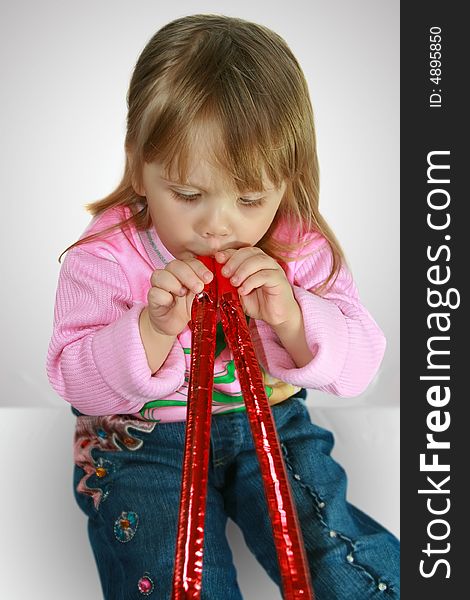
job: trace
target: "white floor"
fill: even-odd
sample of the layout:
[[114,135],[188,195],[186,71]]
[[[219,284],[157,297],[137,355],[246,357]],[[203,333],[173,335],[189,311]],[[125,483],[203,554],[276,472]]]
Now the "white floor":
[[[0,537],[0,598],[8,600],[84,600],[102,600],[98,576],[87,536],[85,517],[76,506],[72,493],[72,442],[74,418],[67,404],[62,408],[41,409],[21,408],[5,408],[1,410],[0,431],[2,533]],[[348,499],[381,523],[399,537],[399,408],[390,406],[359,406],[352,402],[349,406],[337,406],[310,408],[313,421],[334,432],[336,442],[332,455],[347,471],[349,484]],[[233,551],[240,586],[245,600],[272,600],[282,595],[249,552],[236,525],[230,520],[227,533]]]

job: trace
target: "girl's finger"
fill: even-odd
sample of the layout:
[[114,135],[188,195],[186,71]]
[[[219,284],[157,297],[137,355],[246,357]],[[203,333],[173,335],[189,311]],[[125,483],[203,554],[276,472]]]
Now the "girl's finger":
[[166,266],[166,270],[173,274],[178,279],[182,285],[191,290],[195,293],[199,293],[203,290],[205,283],[209,283],[212,279],[213,275],[202,262],[196,259],[189,259],[185,261],[179,260],[174,260]]
[[257,288],[264,287],[268,289],[277,287],[283,282],[279,274],[278,270],[267,269],[259,271],[248,277],[238,289],[240,295],[247,295]]
[[239,253],[242,249],[250,251],[251,250],[259,251],[261,249],[251,246],[247,245],[245,246],[241,246],[238,248],[231,248],[224,250],[215,252],[214,259],[215,257],[216,261],[222,264],[230,259],[235,253]]
[[187,289],[176,276],[172,273],[164,269],[154,271],[151,277],[151,283],[153,287],[158,288],[170,293],[178,296],[182,296],[187,293]]
[[157,287],[153,287],[149,290],[148,297],[148,301],[149,309],[154,310],[160,307],[170,308],[175,302],[175,298],[173,294],[162,289]]
[[274,259],[263,253],[250,256],[239,265],[233,272],[228,275],[232,284],[236,286],[241,284],[250,276],[260,271],[269,270],[277,272],[280,270],[280,267]]
[[217,262],[221,263],[222,264],[229,260],[229,258],[238,250],[234,249],[229,249],[227,250],[221,251],[217,251],[214,256]]
[[223,254],[229,255],[222,270],[222,274],[227,277],[231,276],[235,273],[242,263],[251,258],[263,255],[270,259],[260,248],[254,247],[246,247],[236,250],[231,250],[223,251]]

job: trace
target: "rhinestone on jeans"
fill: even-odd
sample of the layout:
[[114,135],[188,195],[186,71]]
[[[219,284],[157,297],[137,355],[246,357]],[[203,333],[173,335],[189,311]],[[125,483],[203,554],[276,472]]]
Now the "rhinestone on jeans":
[[150,595],[153,591],[154,587],[154,583],[150,577],[149,576],[148,572],[144,572],[146,573],[139,579],[138,584],[138,588],[140,593],[144,595]]
[[352,563],[354,561],[354,557],[350,554],[348,554],[346,558],[348,562]]
[[378,587],[379,590],[382,591],[386,590],[387,589],[387,585],[385,583],[381,582],[379,582]]
[[336,531],[332,530],[330,530],[329,534],[331,538],[337,537],[337,535]]
[[324,508],[325,506],[325,501],[324,503],[323,501],[319,503],[319,507],[321,508]]
[[134,446],[139,443],[137,442],[139,441],[134,438],[130,437],[125,437],[124,440],[125,445],[128,446]]
[[95,476],[101,479],[108,476],[112,476],[115,471],[115,465],[110,461],[101,457],[99,457],[95,464]]

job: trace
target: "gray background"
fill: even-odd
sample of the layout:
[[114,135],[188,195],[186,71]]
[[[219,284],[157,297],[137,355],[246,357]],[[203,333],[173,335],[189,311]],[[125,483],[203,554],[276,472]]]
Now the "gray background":
[[[228,2],[80,1],[43,0],[39,3],[19,1],[0,4],[2,92],[0,117],[2,145],[1,173],[3,200],[1,247],[2,319],[0,426],[2,536],[0,540],[0,597],[15,599],[102,598],[87,533],[85,516],[76,507],[72,494],[72,454],[73,416],[68,405],[48,386],[44,364],[51,331],[60,252],[80,235],[91,218],[82,205],[108,194],[118,182],[124,164],[125,94],[136,59],[151,36],[166,22],[185,14],[215,12],[260,22],[282,35],[298,58],[309,84],[316,121],[321,173],[321,209],[345,249],[362,301],[387,336],[387,350],[379,373],[364,394],[354,399],[343,399],[310,390],[308,402],[313,421],[335,432],[336,444],[332,454],[349,474],[348,498],[399,536],[399,31],[399,1],[354,0]],[[233,547],[240,586],[246,600],[280,598],[280,593],[249,552],[237,527],[230,521],[226,532]]]

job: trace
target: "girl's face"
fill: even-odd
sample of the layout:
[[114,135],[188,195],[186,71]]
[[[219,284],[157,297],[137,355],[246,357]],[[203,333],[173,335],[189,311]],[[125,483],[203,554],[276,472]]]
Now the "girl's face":
[[175,179],[164,179],[162,165],[157,162],[145,163],[143,174],[143,190],[135,190],[141,195],[145,195],[154,227],[161,241],[174,257],[180,259],[189,258],[196,255],[213,255],[217,250],[236,249],[246,246],[254,246],[264,235],[272,223],[286,189],[286,182],[282,183],[281,188],[275,189],[272,183],[264,179],[264,192],[255,192],[248,190],[242,195],[232,188],[208,162],[201,159],[192,166],[188,178],[190,185],[184,185]]

